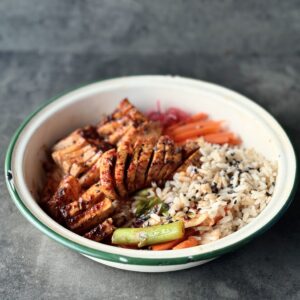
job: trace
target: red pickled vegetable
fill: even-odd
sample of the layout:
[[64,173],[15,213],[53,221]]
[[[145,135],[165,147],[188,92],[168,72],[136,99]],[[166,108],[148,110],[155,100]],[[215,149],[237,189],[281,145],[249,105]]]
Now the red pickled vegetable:
[[155,110],[149,111],[147,114],[148,118],[153,121],[159,121],[162,125],[165,128],[177,123],[180,122],[184,121],[190,117],[190,114],[187,113],[182,110],[178,109],[179,108],[172,107],[168,109],[164,112],[162,112],[159,101],[157,101],[157,109]]

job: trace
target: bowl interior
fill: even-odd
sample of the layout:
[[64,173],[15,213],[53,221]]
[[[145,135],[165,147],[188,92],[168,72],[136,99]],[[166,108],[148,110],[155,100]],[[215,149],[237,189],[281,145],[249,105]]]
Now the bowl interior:
[[[89,124],[96,124],[104,114],[112,112],[120,101],[126,97],[142,111],[154,110],[159,100],[162,110],[173,106],[181,108],[191,113],[206,112],[214,119],[225,120],[227,125],[231,130],[240,135],[246,147],[253,147],[269,159],[278,161],[278,177],[273,198],[268,206],[257,219],[239,231],[214,243],[180,251],[175,255],[193,255],[226,246],[250,235],[262,227],[276,215],[284,205],[287,200],[292,189],[295,177],[295,159],[293,149],[285,133],[274,119],[260,107],[238,94],[218,86],[197,81],[178,78],[149,76],[151,77],[143,77],[127,78],[96,83],[74,91],[61,97],[43,108],[29,121],[22,131],[14,148],[12,160],[12,170],[14,177],[15,187],[21,197],[23,202],[34,215],[53,230],[66,237],[89,246],[95,249],[129,255],[136,255],[133,250],[125,250],[95,243],[82,238],[63,228],[45,214],[36,203],[38,191],[41,187],[44,179],[42,164],[45,159],[45,150],[73,130],[81,126]],[[159,257],[167,257],[175,254],[158,253],[153,255]],[[139,255],[150,256],[144,251],[139,251]]]

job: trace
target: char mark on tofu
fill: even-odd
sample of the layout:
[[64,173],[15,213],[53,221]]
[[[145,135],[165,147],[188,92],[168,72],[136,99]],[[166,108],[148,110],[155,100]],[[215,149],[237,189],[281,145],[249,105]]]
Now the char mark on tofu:
[[98,134],[97,133],[96,127],[92,126],[86,126],[86,127],[78,129],[74,131],[69,135],[65,138],[61,140],[53,146],[52,150],[53,152],[65,149],[67,148],[74,147],[72,151],[82,147],[84,145],[89,144],[93,144],[98,145],[101,141]]
[[174,142],[171,138],[167,137],[166,136],[165,147],[164,164],[161,169],[159,174],[157,177],[156,181],[158,182],[163,181],[167,174],[169,174],[172,172],[172,168],[174,164],[174,157],[175,153],[174,152],[175,146]]
[[155,145],[156,142],[156,138],[152,137],[144,139],[141,153],[140,154],[138,162],[136,171],[135,190],[137,190],[142,189],[145,185],[145,180],[148,168],[149,165],[150,167],[151,162],[151,158],[153,153],[153,149]]
[[102,193],[100,183],[96,183],[83,193],[78,200],[72,202],[62,206],[60,209],[62,216],[66,219],[73,217],[83,212],[91,207],[95,204],[103,200],[105,197],[104,193]]
[[111,149],[103,154],[100,160],[100,180],[101,188],[103,192],[109,199],[114,200],[119,198],[115,189],[114,170],[117,153],[115,149]]
[[169,171],[165,173],[163,180],[166,181],[169,179],[171,179],[177,168],[182,164],[183,158],[182,149],[181,147],[175,146],[174,149],[173,158],[173,162],[168,170]]
[[138,139],[135,144],[133,153],[132,158],[129,164],[127,171],[127,188],[130,194],[131,193],[135,191],[136,176],[136,173],[138,165],[140,154],[142,150],[143,143],[142,139]]
[[165,146],[166,141],[167,143],[168,137],[166,136],[161,136],[158,141],[154,148],[153,156],[151,162],[148,172],[146,176],[146,186],[150,186],[152,182],[156,182],[156,177],[159,175],[160,171],[164,164]]
[[54,218],[59,221],[62,221],[62,216],[60,212],[60,208],[63,206],[68,204],[74,201],[78,200],[80,193],[80,186],[77,179],[75,177],[71,176],[67,176],[63,178],[63,179],[60,183],[57,190],[53,196],[46,204],[47,209],[50,215]]
[[192,165],[198,167],[200,163],[200,159],[201,155],[200,151],[196,151],[188,157],[184,162],[176,171],[177,172],[182,172],[186,171],[187,168]]
[[98,125],[97,131],[100,136],[107,141],[112,144],[116,145],[120,143],[130,142],[133,146],[137,139],[139,135],[150,135],[156,134],[158,137],[161,133],[161,126],[157,123],[149,121],[146,116],[142,113],[125,98],[119,105],[116,110],[103,121]]
[[104,198],[104,200],[94,205],[90,208],[82,213],[66,220],[66,224],[68,228],[77,233],[82,234],[90,230],[98,224],[103,221],[110,216],[113,211],[113,208],[111,200],[107,198]]
[[100,177],[100,160],[102,153],[102,151],[98,151],[99,154],[95,163],[91,166],[89,170],[88,170],[79,178],[79,182],[82,188],[85,189],[89,188],[90,186],[99,181]]
[[115,228],[114,229],[113,220],[110,218],[109,218],[103,222],[92,229],[88,232],[84,234],[84,237],[94,241],[99,242],[108,237],[112,234]]
[[116,188],[120,197],[124,198],[128,195],[128,191],[126,187],[125,181],[126,175],[126,161],[127,163],[129,157],[129,153],[131,153],[132,149],[128,143],[120,143],[117,149],[117,154],[115,167],[114,172],[115,182]]
[[72,133],[66,138],[57,143],[53,148],[52,157],[56,164],[63,170],[64,174],[69,174],[73,176],[78,177],[91,168],[96,162],[103,152],[104,152],[111,148],[112,146],[101,139],[98,134],[95,127],[89,126],[82,129],[78,129]]
[[187,159],[189,157],[196,151],[199,149],[199,145],[198,142],[194,141],[188,141],[183,145],[182,150],[182,152],[183,160]]

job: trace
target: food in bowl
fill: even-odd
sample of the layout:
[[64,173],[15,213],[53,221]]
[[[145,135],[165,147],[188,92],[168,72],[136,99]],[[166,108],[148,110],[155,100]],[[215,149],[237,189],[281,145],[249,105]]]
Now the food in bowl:
[[171,108],[164,113],[158,110],[143,114],[125,98],[112,114],[103,118],[97,126],[88,126],[76,130],[53,146],[46,167],[47,180],[41,195],[40,203],[52,218],[69,229],[91,240],[127,248],[159,250],[181,249],[208,243],[230,234],[253,220],[266,206],[270,200],[275,186],[277,171],[276,163],[269,161],[252,149],[246,149],[241,146],[241,139],[234,134],[224,129],[224,122],[209,120],[206,113],[198,113],[192,116],[176,108]]

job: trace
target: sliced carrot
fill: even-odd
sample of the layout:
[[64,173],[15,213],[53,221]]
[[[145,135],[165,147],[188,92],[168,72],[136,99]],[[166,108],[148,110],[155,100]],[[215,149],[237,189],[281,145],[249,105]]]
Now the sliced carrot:
[[235,138],[230,138],[229,140],[229,144],[234,145],[240,145],[242,141],[241,140],[239,137],[233,137]]
[[198,113],[196,114],[191,116],[184,122],[191,122],[196,121],[203,120],[208,118],[208,115],[205,113]]
[[165,250],[169,250],[176,246],[178,244],[184,240],[182,239],[178,239],[176,240],[171,241],[164,243],[158,244],[151,246],[151,250],[158,251]]
[[200,121],[206,120],[208,117],[208,115],[204,113],[200,113],[196,114],[183,121],[176,123],[166,128],[166,131],[171,131],[180,126],[195,122]]
[[187,131],[199,129],[209,126],[222,123],[222,121],[205,120],[203,121],[199,121],[180,126],[171,131],[167,131],[167,133],[171,135],[175,135],[183,133]]
[[206,141],[210,143],[221,144],[229,143],[230,139],[234,139],[236,138],[234,134],[231,132],[222,132],[218,133],[204,135],[205,142]]
[[190,130],[182,133],[171,136],[172,137],[173,137],[176,142],[180,142],[184,141],[188,139],[194,139],[201,136],[206,135],[213,133],[219,132],[221,128],[221,124],[219,123],[215,123],[198,129],[196,129]]
[[195,246],[199,245],[198,244],[198,243],[197,239],[192,236],[191,235],[188,239],[180,243],[171,249],[176,250],[183,249]]
[[168,242],[155,245],[151,246],[151,250],[158,251],[165,250],[169,250],[176,246],[178,244],[185,240],[190,236],[196,233],[194,228],[188,228],[185,230],[185,234],[183,238],[182,239],[178,239]]

